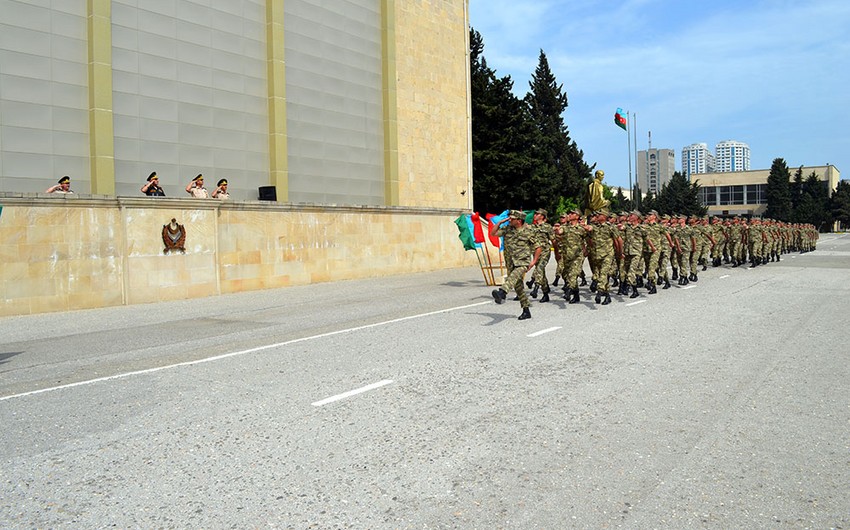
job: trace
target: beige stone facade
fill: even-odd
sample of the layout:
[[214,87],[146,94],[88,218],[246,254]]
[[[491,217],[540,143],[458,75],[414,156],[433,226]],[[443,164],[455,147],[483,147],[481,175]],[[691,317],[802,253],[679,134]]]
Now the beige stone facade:
[[468,71],[468,21],[466,0],[426,0],[413,2],[395,1],[395,29],[394,34],[397,84],[398,154],[399,204],[428,207],[471,208],[470,130]]
[[[0,147],[0,316],[182,299],[324,281],[433,270],[477,263],[471,253],[464,253],[452,219],[471,207],[471,154],[468,67],[468,0],[355,0],[340,8],[314,0],[237,0],[204,7],[185,0],[148,5],[120,0],[99,0],[63,5],[10,0],[0,14],[0,21],[17,32],[2,44],[0,133],[11,140]],[[208,187],[222,176],[229,179],[232,200],[225,202],[182,199],[188,177],[205,173]],[[161,230],[174,217],[188,232],[186,254],[163,254]],[[151,170],[159,172],[167,199],[145,198],[138,190]],[[39,193],[68,173],[76,195],[56,197]],[[278,202],[256,202],[258,187],[275,186]],[[347,54],[313,55],[320,39]],[[324,77],[309,77],[320,60]],[[339,91],[341,85],[356,91],[361,99]],[[310,120],[322,114],[328,123]]]
[[[474,265],[474,255],[464,252],[453,221],[461,211],[382,207],[324,207],[308,208],[261,202],[226,202],[196,199],[114,198],[85,198],[69,196],[12,197],[0,195],[0,262],[0,316],[166,301],[321,282],[417,272]],[[173,218],[186,229],[185,253],[165,253],[161,229]]]

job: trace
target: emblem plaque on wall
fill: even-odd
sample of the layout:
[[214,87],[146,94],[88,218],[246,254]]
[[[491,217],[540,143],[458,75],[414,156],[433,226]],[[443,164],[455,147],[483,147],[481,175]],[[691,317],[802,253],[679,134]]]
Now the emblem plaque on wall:
[[163,225],[162,233],[162,237],[165,248],[164,249],[165,254],[178,251],[185,254],[185,244],[186,234],[184,226],[177,223],[176,219],[172,218],[169,224]]

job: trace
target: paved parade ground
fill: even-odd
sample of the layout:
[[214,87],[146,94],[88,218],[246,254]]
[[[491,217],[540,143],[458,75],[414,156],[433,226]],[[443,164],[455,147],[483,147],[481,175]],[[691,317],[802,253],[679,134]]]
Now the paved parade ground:
[[0,319],[0,528],[613,528],[850,528],[850,236],[825,234],[814,253],[785,255],[780,262],[754,268],[711,267],[693,283],[633,299],[615,295],[611,306],[597,306],[584,286],[579,304],[531,302],[532,319],[518,322],[519,302],[496,305],[477,268],[358,281],[340,282],[187,301]]

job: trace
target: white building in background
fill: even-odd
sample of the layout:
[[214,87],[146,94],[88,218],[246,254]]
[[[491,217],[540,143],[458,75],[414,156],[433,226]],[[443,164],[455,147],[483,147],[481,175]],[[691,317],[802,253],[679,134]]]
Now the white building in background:
[[715,172],[727,172],[750,171],[750,147],[745,143],[732,140],[727,140],[716,143],[715,152]]
[[710,152],[706,143],[695,143],[683,148],[682,153],[682,171],[690,182],[692,174],[699,174],[713,172],[715,171],[715,156]]
[[638,151],[637,156],[637,181],[640,188],[643,193],[650,193],[657,195],[658,191],[670,180],[675,170],[675,154],[673,150],[669,149],[662,149],[650,148],[647,150]]

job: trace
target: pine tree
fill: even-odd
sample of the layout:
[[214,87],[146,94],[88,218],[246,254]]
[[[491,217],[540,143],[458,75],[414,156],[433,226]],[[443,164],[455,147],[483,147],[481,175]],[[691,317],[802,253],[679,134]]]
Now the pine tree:
[[699,192],[700,186],[698,182],[689,183],[684,174],[677,171],[672,176],[669,182],[665,183],[655,199],[657,207],[655,209],[661,214],[667,214],[672,215],[677,214],[702,216],[706,214],[707,210],[706,206],[702,205],[699,199]]
[[529,114],[535,127],[536,137],[534,152],[536,165],[531,178],[527,183],[528,195],[533,197],[543,205],[553,206],[558,204],[561,196],[578,200],[583,190],[583,185],[591,176],[592,169],[583,161],[583,153],[571,139],[563,118],[563,114],[568,106],[568,99],[562,84],[558,84],[556,79],[549,66],[545,53],[541,49],[538,65],[529,84],[530,90],[525,99]]
[[830,200],[830,209],[833,218],[841,223],[843,230],[850,226],[850,182],[843,180],[839,182],[837,187]]
[[792,201],[790,177],[790,173],[788,168],[784,159],[778,157],[773,161],[767,181],[766,188],[767,209],[765,213],[766,217],[782,221],[790,221],[792,217]]
[[829,207],[829,193],[828,184],[818,178],[817,174],[813,171],[805,180],[802,185],[802,193],[798,209],[795,215],[799,222],[813,224],[819,231],[830,230],[832,223],[832,216]]
[[524,105],[512,92],[513,82],[509,76],[498,78],[495,71],[488,67],[483,55],[484,45],[480,32],[470,29],[470,61],[472,124],[473,194],[474,209],[480,212],[497,212],[507,208],[519,208],[536,205],[524,192],[525,183],[530,179],[534,163],[531,155],[535,134]]
[[790,186],[791,194],[791,206],[792,210],[791,214],[793,222],[799,222],[796,218],[796,213],[799,208],[800,201],[802,197],[803,175],[803,166],[801,165],[795,172],[793,180]]

